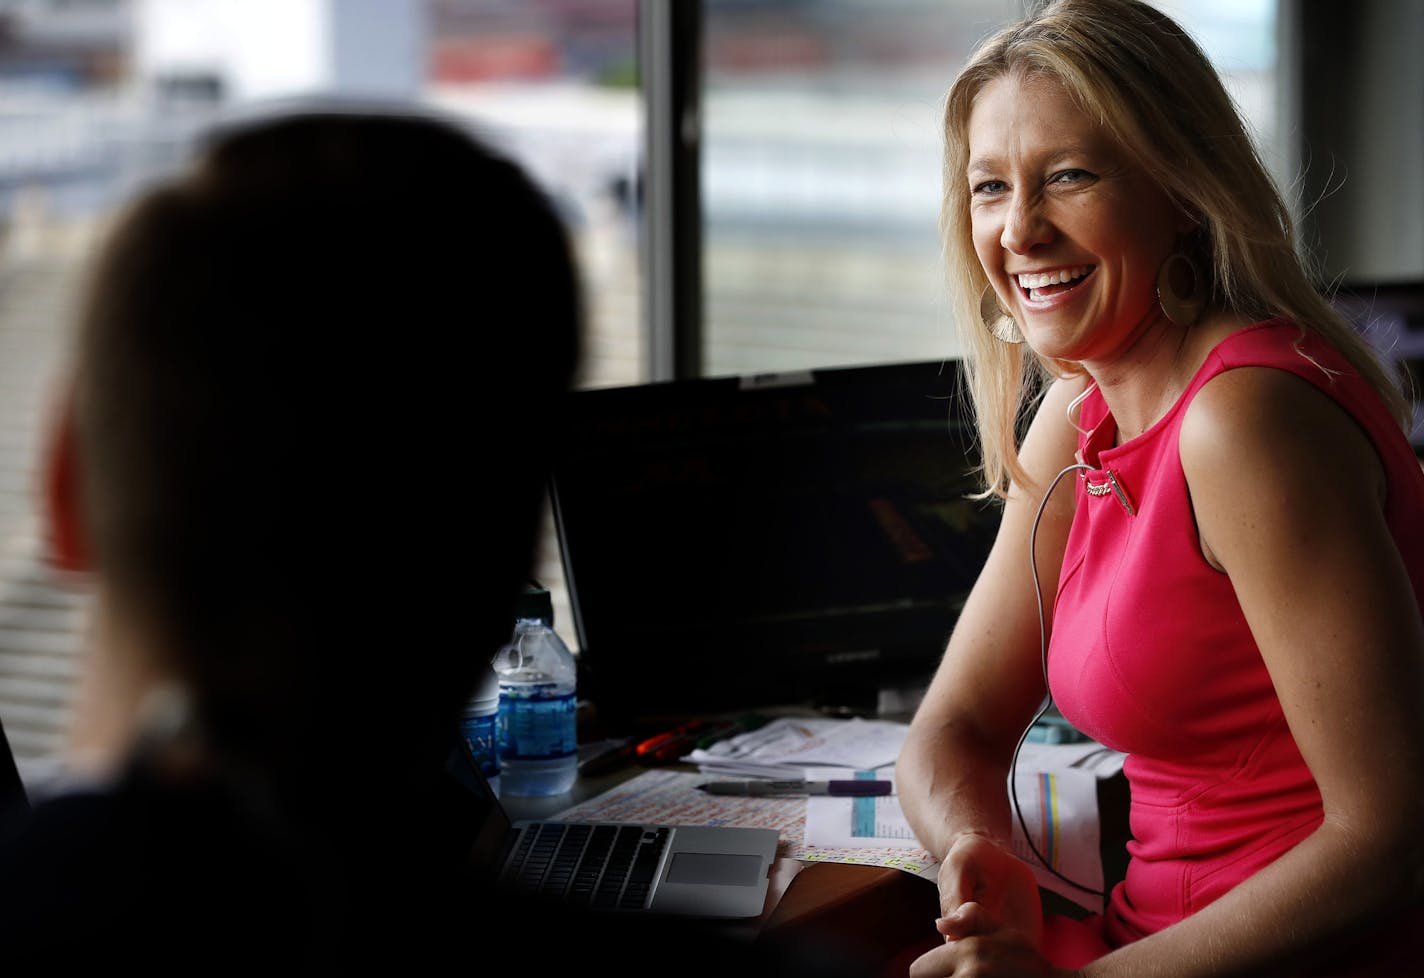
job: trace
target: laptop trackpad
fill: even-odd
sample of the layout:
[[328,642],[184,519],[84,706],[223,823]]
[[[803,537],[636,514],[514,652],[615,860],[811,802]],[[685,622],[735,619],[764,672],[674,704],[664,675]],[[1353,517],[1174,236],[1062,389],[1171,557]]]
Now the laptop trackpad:
[[715,853],[677,852],[671,856],[665,879],[673,883],[749,886],[765,882],[764,861],[756,855]]

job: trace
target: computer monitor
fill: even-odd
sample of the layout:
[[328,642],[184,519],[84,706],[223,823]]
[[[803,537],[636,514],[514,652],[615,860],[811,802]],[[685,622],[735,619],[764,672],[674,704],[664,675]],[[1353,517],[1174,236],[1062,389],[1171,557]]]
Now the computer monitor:
[[1424,283],[1413,282],[1387,283],[1359,282],[1341,285],[1332,297],[1334,304],[1375,348],[1381,358],[1403,378],[1414,408],[1414,418],[1409,437],[1417,455],[1424,461]]
[[741,377],[710,378],[578,391],[574,397],[572,438],[553,475],[552,497],[581,667],[580,690],[614,726],[647,718],[802,703],[843,712],[873,712],[880,687],[928,682],[999,524],[998,504],[974,500],[976,459],[959,362],[947,359]]

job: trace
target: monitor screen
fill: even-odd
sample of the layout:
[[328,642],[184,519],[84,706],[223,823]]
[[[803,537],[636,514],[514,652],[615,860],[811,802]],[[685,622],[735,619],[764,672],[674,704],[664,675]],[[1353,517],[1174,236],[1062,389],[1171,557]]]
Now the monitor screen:
[[1374,348],[1385,363],[1400,375],[1412,403],[1414,417],[1409,437],[1417,455],[1424,461],[1424,283],[1355,283],[1342,286],[1332,297],[1335,307],[1344,314]]
[[575,396],[573,437],[553,476],[553,501],[582,668],[580,689],[609,721],[801,703],[859,713],[873,709],[879,684],[929,679],[998,526],[999,506],[968,498],[976,488],[971,431],[957,361],[927,361],[747,377],[724,377],[579,391]]

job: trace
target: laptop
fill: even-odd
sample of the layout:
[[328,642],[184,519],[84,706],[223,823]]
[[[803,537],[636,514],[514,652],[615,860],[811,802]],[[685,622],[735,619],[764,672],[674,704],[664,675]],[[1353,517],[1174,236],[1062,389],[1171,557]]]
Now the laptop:
[[959,361],[931,360],[585,389],[574,392],[571,436],[557,460],[551,484],[555,519],[580,666],[579,688],[611,728],[636,729],[665,717],[741,711],[792,703],[809,705],[835,715],[873,714],[881,689],[922,690],[940,660],[954,623],[992,545],[1001,512],[995,501],[977,501],[975,435]]
[[471,796],[472,855],[478,867],[499,886],[521,894],[611,913],[648,913],[667,916],[731,920],[758,917],[764,909],[779,838],[776,829],[750,827],[612,823],[556,820],[512,820],[461,739],[460,749],[452,752],[449,771]]

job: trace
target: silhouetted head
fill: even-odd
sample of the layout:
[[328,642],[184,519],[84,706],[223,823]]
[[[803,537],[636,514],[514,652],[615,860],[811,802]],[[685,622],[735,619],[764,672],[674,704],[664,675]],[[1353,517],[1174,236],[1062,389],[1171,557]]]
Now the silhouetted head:
[[455,718],[480,666],[506,636],[515,597],[530,568],[547,470],[561,438],[558,423],[577,363],[580,314],[578,279],[566,233],[549,201],[522,171],[452,122],[398,110],[305,108],[259,117],[216,131],[188,170],[149,191],[123,214],[98,259],[82,318],[73,406],[85,541],[112,605],[137,622],[189,691],[201,731],[223,756],[295,767],[322,756],[362,768],[427,756]]

